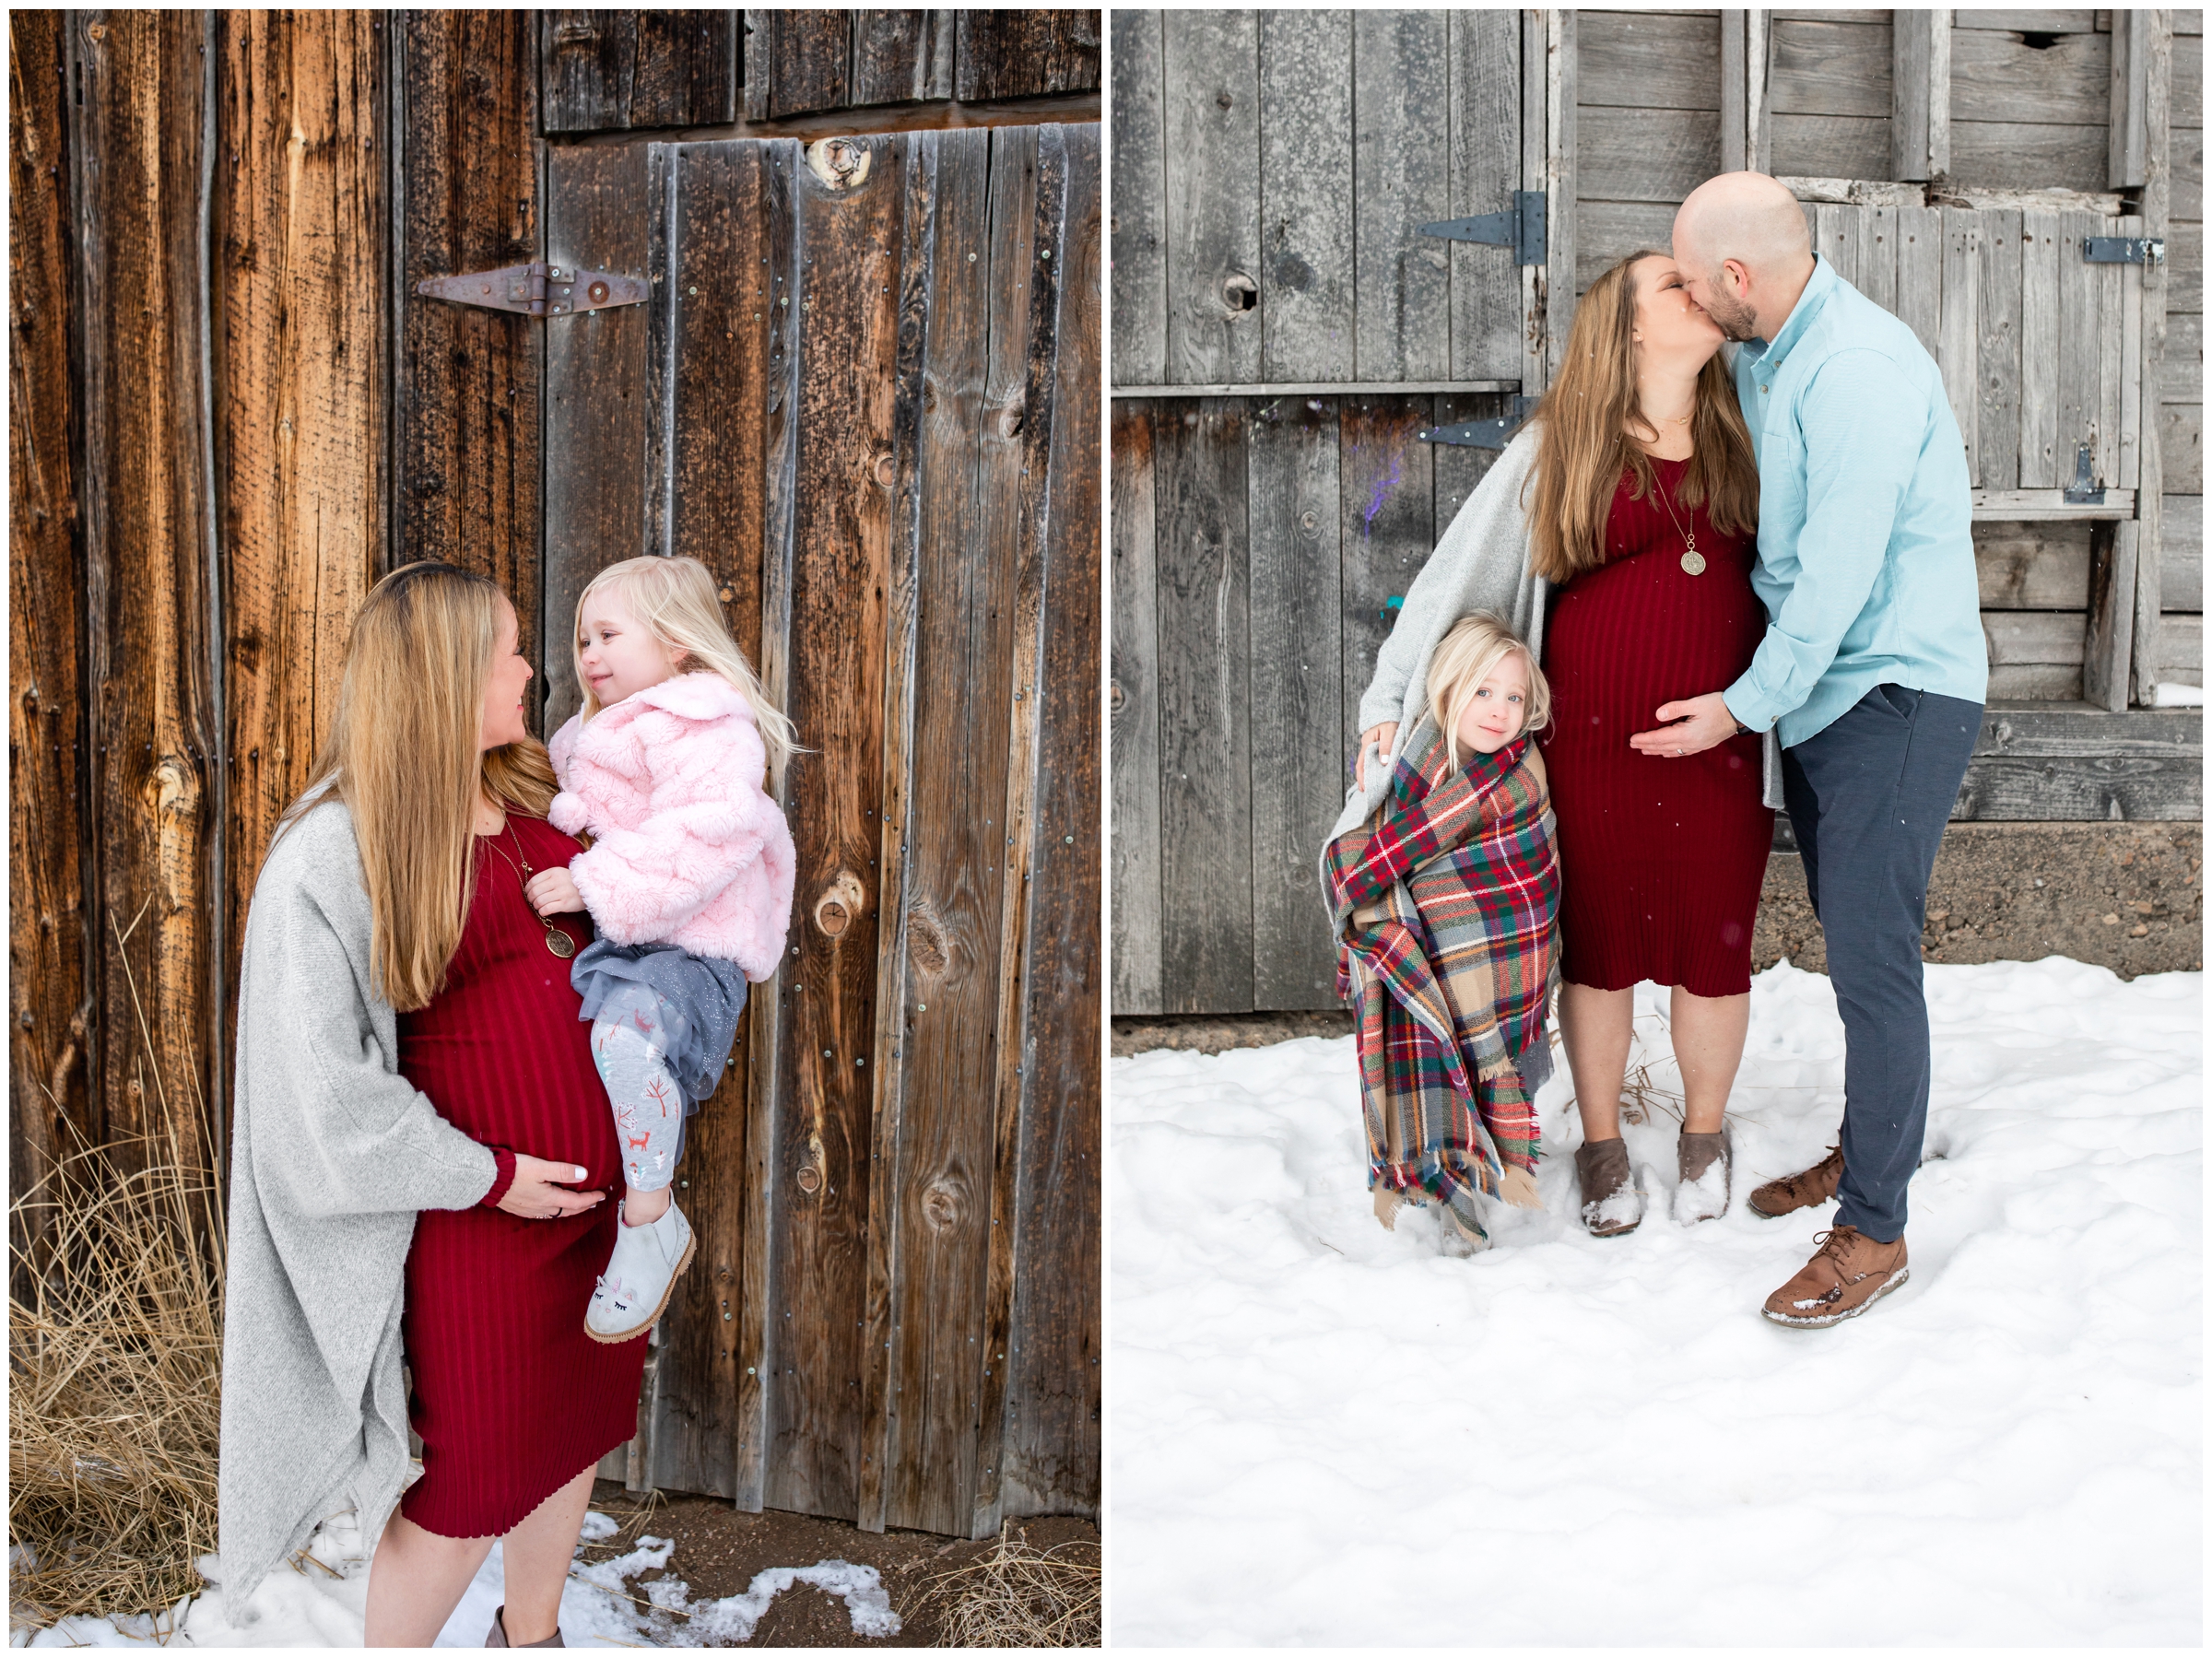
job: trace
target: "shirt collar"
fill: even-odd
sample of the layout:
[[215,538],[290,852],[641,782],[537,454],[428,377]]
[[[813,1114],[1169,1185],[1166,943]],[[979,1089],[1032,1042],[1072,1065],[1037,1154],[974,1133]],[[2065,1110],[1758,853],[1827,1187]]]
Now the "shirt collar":
[[1751,345],[1756,359],[1768,366],[1779,366],[1807,329],[1840,280],[1831,264],[1815,253],[1815,268],[1790,315],[1773,340]]

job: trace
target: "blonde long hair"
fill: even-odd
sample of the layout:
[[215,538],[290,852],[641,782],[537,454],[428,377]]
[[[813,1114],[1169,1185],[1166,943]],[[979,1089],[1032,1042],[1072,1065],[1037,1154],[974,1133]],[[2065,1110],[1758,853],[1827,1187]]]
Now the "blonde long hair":
[[318,787],[330,781],[350,813],[371,911],[371,985],[399,1012],[420,1009],[442,988],[474,893],[474,826],[480,793],[530,817],[544,817],[559,787],[547,751],[534,737],[484,751],[482,713],[506,596],[493,581],[448,564],[425,560],[395,570],[374,586],[352,623],[334,719],[301,793],[278,820],[276,833],[309,808]]
[[[1628,254],[1592,284],[1576,307],[1560,372],[1534,414],[1539,432],[1530,517],[1533,572],[1557,584],[1605,562],[1604,537],[1614,497],[1624,472],[1634,473],[1631,499],[1647,499],[1657,486],[1650,456],[1627,433],[1639,417],[1635,370],[1636,290],[1631,272],[1639,260],[1666,255],[1645,248]],[[1758,522],[1758,476],[1754,452],[1729,373],[1717,351],[1698,375],[1691,428],[1694,450],[1675,503],[1687,513],[1708,502],[1713,527],[1727,535],[1748,534]]]
[[1443,735],[1447,749],[1444,775],[1453,775],[1461,765],[1457,730],[1461,719],[1486,677],[1505,659],[1516,653],[1522,656],[1529,686],[1522,726],[1514,740],[1534,735],[1550,723],[1549,686],[1528,647],[1501,617],[1489,611],[1477,611],[1462,617],[1446,633],[1432,652],[1427,684],[1429,710]]
[[582,611],[593,593],[610,589],[636,621],[675,657],[690,659],[683,671],[710,670],[730,684],[747,703],[765,747],[771,775],[799,748],[792,721],[774,705],[729,630],[712,576],[700,560],[688,557],[644,556],[618,562],[599,571],[579,595],[572,635],[572,659],[582,697],[581,717],[586,724],[602,708],[582,672]]

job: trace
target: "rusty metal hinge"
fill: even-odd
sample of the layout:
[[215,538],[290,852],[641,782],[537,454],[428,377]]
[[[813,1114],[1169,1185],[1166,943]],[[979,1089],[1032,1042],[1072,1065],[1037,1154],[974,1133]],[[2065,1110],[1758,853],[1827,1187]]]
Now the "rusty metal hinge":
[[416,285],[417,294],[461,304],[544,317],[642,303],[649,298],[649,284],[641,278],[550,264],[539,262],[482,272],[424,278]]
[[1516,191],[1512,211],[1421,224],[1419,230],[1424,235],[1514,248],[1516,264],[1543,265],[1547,260],[1547,196],[1544,191]]

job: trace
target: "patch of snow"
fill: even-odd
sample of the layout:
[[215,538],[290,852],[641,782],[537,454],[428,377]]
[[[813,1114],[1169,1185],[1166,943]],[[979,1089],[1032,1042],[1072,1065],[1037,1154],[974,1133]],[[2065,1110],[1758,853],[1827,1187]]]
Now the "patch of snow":
[[1640,1222],[1644,1211],[1644,1199],[1631,1169],[1630,1181],[1600,1202],[1583,1204],[1582,1212],[1586,1225],[1599,1228]]
[[2204,706],[2204,691],[2203,687],[2174,683],[2159,683],[2156,688],[2155,707]]
[[1721,1216],[1726,1213],[1730,1201],[1728,1172],[1725,1161],[1716,1158],[1695,1181],[1677,1181],[1672,1198],[1672,1216],[1676,1223],[1685,1226]]
[[[747,1639],[776,1594],[795,1584],[811,1585],[844,1598],[854,1634],[877,1639],[900,1632],[900,1623],[876,1569],[836,1560],[762,1570],[742,1594],[694,1604],[688,1584],[672,1573],[642,1585],[632,1580],[653,1570],[670,1571],[674,1541],[648,1535],[620,1557],[572,1565],[559,1615],[565,1644],[603,1649],[718,1644]],[[126,1646],[154,1640],[172,1646],[245,1648],[359,1647],[363,1640],[370,1559],[350,1510],[324,1522],[291,1569],[278,1568],[256,1589],[242,1616],[233,1622],[211,1555],[199,1564],[208,1587],[158,1617],[68,1617],[38,1631],[17,1629],[13,1644],[39,1646]],[[503,1598],[503,1550],[497,1543],[433,1644],[440,1647],[480,1647]],[[582,1541],[605,1542],[620,1528],[612,1517],[595,1510],[585,1515]]]
[[[1927,1157],[1911,1187],[1911,1280],[1864,1315],[1822,1331],[1778,1329],[1759,1315],[1764,1298],[1806,1263],[1833,1205],[1763,1220],[1741,1198],[1822,1158],[1841,1120],[1843,1039],[1830,980],[1781,964],[1754,979],[1749,1045],[1730,1109],[1738,1196],[1722,1218],[1595,1240],[1579,1221],[1565,1069],[1539,1096],[1542,1210],[1485,1209],[1495,1246],[1469,1261],[1440,1257],[1431,1228],[1373,1221],[1351,1040],[1304,1040],[1214,1056],[1159,1051],[1112,1063],[1113,1619],[1116,1645],[1371,1643],[1382,1598],[1405,1582],[1477,1582],[1465,1616],[1393,1624],[1401,1643],[1584,1644],[2200,1645],[2202,1639],[2202,973],[2138,977],[2060,959],[1924,969],[1935,1042]],[[1660,1119],[1623,1129],[1655,1204],[1675,1183],[1675,1123]],[[1787,1612],[1812,1579],[1860,1581],[1844,1625]],[[1667,1056],[1663,996],[1637,991],[1638,1063]]]

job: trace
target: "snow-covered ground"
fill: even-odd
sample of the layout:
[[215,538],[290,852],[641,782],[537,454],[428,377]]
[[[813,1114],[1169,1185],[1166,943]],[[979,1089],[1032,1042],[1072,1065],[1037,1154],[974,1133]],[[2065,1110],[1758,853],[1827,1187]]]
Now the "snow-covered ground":
[[[802,1581],[844,1598],[855,1634],[877,1638],[899,1632],[900,1625],[876,1569],[838,1560],[759,1572],[746,1593],[693,1604],[686,1584],[673,1572],[642,1586],[630,1579],[671,1564],[674,1543],[646,1535],[628,1554],[594,1564],[577,1563],[564,1592],[559,1621],[566,1645],[607,1649],[656,1645],[723,1645],[747,1639],[776,1593]],[[12,1643],[38,1646],[171,1646],[291,1648],[359,1647],[362,1642],[370,1561],[350,1512],[326,1522],[314,1534],[304,1559],[272,1573],[252,1597],[252,1622],[234,1623],[218,1583],[159,1617],[68,1618]],[[497,1544],[434,1644],[438,1647],[481,1647],[503,1596],[501,1551]],[[594,1511],[586,1518],[582,1539],[599,1542],[617,1534],[616,1521]]]
[[[1215,1056],[1155,1051],[1112,1065],[1112,1631],[1119,1644],[2198,1644],[2202,1641],[2202,974],[2119,980],[2107,970],[2059,960],[1927,968],[1936,1066],[1926,1158],[1912,1187],[1911,1282],[1862,1317],[1820,1332],[1776,1328],[1758,1308],[1806,1258],[1833,1205],[1766,1221],[1743,1205],[1752,1186],[1818,1159],[1840,1120],[1842,1033],[1828,979],[1780,965],[1755,979],[1749,1047],[1731,1108],[1738,1173],[1728,1214],[1689,1229],[1670,1220],[1675,1122],[1625,1130],[1651,1208],[1634,1234],[1598,1240],[1577,1223],[1565,1069],[1541,1095],[1543,1212],[1500,1211],[1488,1252],[1445,1258],[1428,1210],[1384,1232],[1371,1216],[1351,1040],[1305,1040]],[[1639,990],[1640,1055],[1672,1087],[1662,997]]]

